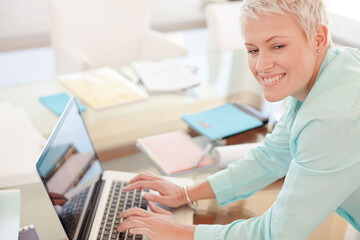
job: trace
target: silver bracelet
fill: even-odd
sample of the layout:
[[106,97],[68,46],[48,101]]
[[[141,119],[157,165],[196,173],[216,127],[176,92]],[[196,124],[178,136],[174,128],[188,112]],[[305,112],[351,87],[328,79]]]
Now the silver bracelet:
[[188,194],[188,185],[184,185],[181,189],[182,189],[182,193],[185,200],[188,206],[195,211],[198,211],[199,209],[198,201],[192,202],[191,201]]

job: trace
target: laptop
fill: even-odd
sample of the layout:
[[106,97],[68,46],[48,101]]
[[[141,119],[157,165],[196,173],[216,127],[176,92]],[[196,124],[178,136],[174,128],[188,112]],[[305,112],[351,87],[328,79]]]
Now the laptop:
[[[135,207],[140,207],[148,210],[147,202],[143,197],[144,193],[149,190],[122,191],[129,181],[138,174],[134,173],[115,171],[103,171],[102,167],[87,130],[75,98],[71,98],[56,126],[49,138],[36,164],[36,168],[66,234],[69,239],[97,239],[145,239],[145,236],[131,234],[127,231],[119,234],[116,230],[122,220],[118,216],[123,210]],[[193,224],[193,213],[191,209],[184,207],[171,210],[179,221],[185,224]],[[179,185],[192,184],[192,180],[188,179],[167,177],[167,179]]]

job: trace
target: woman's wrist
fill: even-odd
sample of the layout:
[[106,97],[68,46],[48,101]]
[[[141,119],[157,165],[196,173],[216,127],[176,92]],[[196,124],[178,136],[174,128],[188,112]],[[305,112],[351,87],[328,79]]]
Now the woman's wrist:
[[188,205],[195,210],[194,208],[196,208],[197,200],[207,199],[214,198],[215,196],[213,192],[209,182],[205,180],[201,182],[192,186],[180,187],[181,197],[180,201],[182,204],[180,205]]
[[203,180],[203,181],[199,183],[188,187],[188,194],[191,201],[194,201],[206,199],[210,199],[215,197],[215,195],[208,180]]
[[196,201],[199,199],[196,199],[196,197],[194,193],[194,190],[196,186],[194,185],[190,186],[187,188],[187,191],[190,201]]
[[187,202],[185,196],[184,198],[183,186],[179,186],[180,190],[180,192],[178,198],[179,203],[180,201],[180,206],[185,205],[187,205]]
[[181,189],[183,197],[183,198],[188,206],[194,210],[194,211],[198,211],[199,210],[199,206],[197,201],[192,201],[189,196],[188,189],[188,185],[184,185],[184,187],[183,185]]

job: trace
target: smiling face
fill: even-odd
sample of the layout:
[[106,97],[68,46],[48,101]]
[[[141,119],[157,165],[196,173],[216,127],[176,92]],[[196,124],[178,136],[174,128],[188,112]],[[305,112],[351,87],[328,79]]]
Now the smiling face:
[[318,54],[319,45],[315,38],[309,42],[304,32],[293,17],[283,15],[275,14],[273,15],[259,15],[258,19],[248,18],[246,23],[243,26],[243,33],[248,54],[248,59],[250,70],[263,88],[265,98],[270,102],[282,100],[288,96],[292,96],[300,101],[304,101],[314,83],[324,55],[324,50]]

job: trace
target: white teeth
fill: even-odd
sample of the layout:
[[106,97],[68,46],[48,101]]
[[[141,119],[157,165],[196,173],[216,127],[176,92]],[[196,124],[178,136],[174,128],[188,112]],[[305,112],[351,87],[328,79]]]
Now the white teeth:
[[285,74],[282,74],[275,76],[271,78],[264,78],[264,80],[266,83],[270,83],[278,80],[285,76]]

